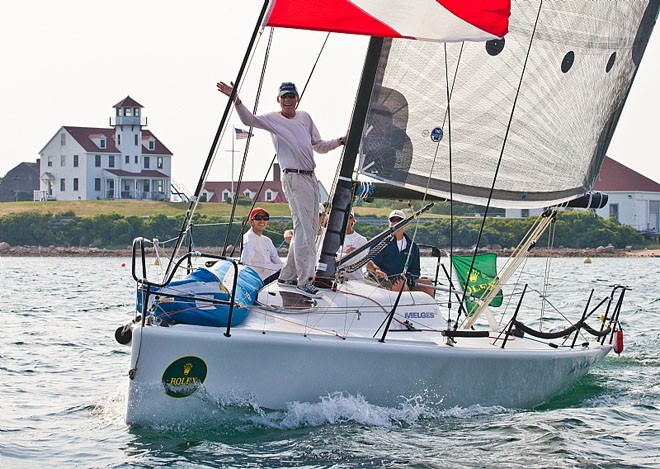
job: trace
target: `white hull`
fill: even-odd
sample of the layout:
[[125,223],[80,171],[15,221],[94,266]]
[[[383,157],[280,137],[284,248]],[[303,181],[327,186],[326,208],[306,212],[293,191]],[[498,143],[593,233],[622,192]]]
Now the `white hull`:
[[[611,348],[593,343],[587,348],[581,346],[553,348],[546,344],[518,338],[508,341],[505,348],[492,338],[457,338],[455,346],[448,346],[440,332],[391,330],[383,343],[372,336],[386,314],[369,306],[375,303],[391,301],[390,293],[358,282],[354,285],[346,285],[343,292],[328,292],[309,313],[277,313],[254,310],[245,324],[232,328],[230,338],[224,335],[226,329],[184,325],[165,327],[136,325],[133,330],[131,368],[136,370],[130,382],[127,422],[133,424],[167,423],[200,418],[207,412],[209,403],[247,403],[273,409],[284,408],[288,402],[316,402],[326,395],[337,392],[362,396],[373,405],[396,406],[407,398],[420,397],[426,404],[443,408],[478,404],[486,406],[497,405],[512,408],[529,408],[543,403],[575,382],[605,357]],[[202,387],[186,397],[171,397],[166,394],[166,369],[183,357],[198,357],[206,366],[207,372]],[[418,318],[423,310],[423,319],[413,320],[417,327],[440,329],[443,321],[435,305],[434,317],[429,316],[429,297],[421,293],[403,295],[400,314]],[[271,301],[269,307],[276,306],[280,298],[275,286],[271,292],[263,291],[259,299]],[[340,303],[345,308],[342,314],[331,314]],[[328,333],[332,322],[338,327],[333,328],[341,337]],[[359,290],[369,289],[370,295],[358,295]],[[185,376],[179,376],[177,383],[184,382]]]

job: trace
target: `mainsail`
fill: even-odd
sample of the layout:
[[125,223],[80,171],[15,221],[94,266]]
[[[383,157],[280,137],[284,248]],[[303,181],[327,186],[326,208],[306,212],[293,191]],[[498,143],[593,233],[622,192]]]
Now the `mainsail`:
[[551,206],[571,200],[590,190],[599,170],[658,13],[658,1],[597,2],[593,1],[526,1],[512,2],[509,32],[504,39],[478,43],[449,44],[385,38],[362,139],[361,173],[374,179],[432,195],[486,206],[493,185],[491,206],[533,208]]

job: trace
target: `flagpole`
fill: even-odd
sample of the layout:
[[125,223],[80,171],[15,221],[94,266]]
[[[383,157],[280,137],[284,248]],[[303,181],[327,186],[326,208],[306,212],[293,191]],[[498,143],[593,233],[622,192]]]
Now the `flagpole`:
[[234,148],[236,137],[236,128],[234,127],[233,137],[232,140],[231,161],[231,188],[232,200],[233,202],[235,198],[234,189],[234,154],[235,150]]
[[231,129],[233,133],[231,150],[224,150],[231,153],[231,197],[233,202],[235,197],[234,190],[235,192],[234,169],[234,156],[237,151],[235,148],[235,141],[237,137],[236,134],[237,134],[235,126]]

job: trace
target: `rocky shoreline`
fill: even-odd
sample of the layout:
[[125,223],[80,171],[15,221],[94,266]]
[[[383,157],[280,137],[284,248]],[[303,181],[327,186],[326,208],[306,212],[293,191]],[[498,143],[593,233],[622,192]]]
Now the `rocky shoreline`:
[[[11,246],[3,241],[0,245],[0,257],[126,257],[131,257],[133,251],[129,248],[123,249],[110,249],[91,247],[30,246]],[[587,249],[563,248],[548,249],[544,248],[536,248],[531,251],[530,257],[551,257],[555,258],[566,257],[589,258],[594,257],[660,257],[660,249],[650,249],[634,250],[630,248],[624,249],[617,249],[610,245]],[[514,250],[510,248],[503,248],[495,247],[491,249],[481,249],[480,252],[493,252],[502,257],[509,257]],[[221,254],[221,248],[213,247],[209,248],[200,248],[203,252],[217,255]],[[468,249],[455,249],[455,255],[471,255],[473,251]],[[422,255],[431,255],[431,252],[422,250]]]

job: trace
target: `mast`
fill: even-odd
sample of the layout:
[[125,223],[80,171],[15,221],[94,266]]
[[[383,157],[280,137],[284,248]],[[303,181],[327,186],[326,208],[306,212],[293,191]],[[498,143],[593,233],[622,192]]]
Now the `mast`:
[[352,177],[358,152],[369,103],[377,73],[380,56],[384,41],[382,37],[371,37],[368,48],[345,147],[338,181],[332,201],[332,208],[316,274],[314,284],[321,288],[330,288],[333,283],[336,270],[336,253],[343,242],[353,195],[353,186]]

